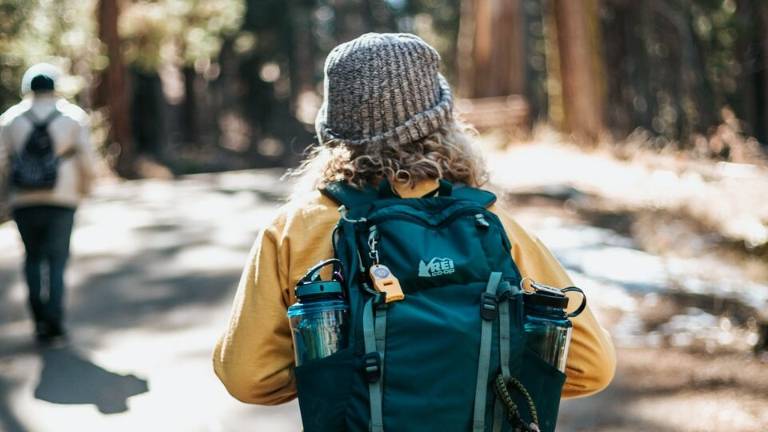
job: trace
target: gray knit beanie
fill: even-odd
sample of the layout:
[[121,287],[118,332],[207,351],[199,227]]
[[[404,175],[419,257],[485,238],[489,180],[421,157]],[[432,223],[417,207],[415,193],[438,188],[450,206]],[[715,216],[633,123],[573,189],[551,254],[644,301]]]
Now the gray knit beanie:
[[365,145],[374,143],[394,145],[410,143],[431,135],[450,121],[452,114],[452,95],[448,83],[438,71],[440,58],[436,50],[413,34],[385,34],[369,33],[334,48],[328,56],[325,65],[324,100],[316,119],[316,131],[321,144],[335,139],[349,145]]

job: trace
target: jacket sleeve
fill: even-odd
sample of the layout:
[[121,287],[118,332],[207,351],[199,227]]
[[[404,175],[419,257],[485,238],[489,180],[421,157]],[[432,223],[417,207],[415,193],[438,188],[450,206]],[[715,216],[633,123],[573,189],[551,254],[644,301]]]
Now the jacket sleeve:
[[267,405],[274,405],[286,402],[294,398],[296,394],[293,378],[293,355],[291,335],[286,315],[287,309],[284,293],[287,286],[286,257],[282,256],[288,248],[280,247],[283,219],[279,216],[277,221],[270,227],[261,232],[252,250],[238,287],[228,327],[214,349],[213,361],[214,371],[231,395],[243,402]]
[[[610,334],[600,326],[589,306],[580,315],[572,319],[573,331],[567,360],[566,371],[567,378],[563,390],[563,398],[586,396],[601,391],[610,383],[615,373],[616,361],[615,353]],[[523,277],[530,277],[538,282],[558,288],[571,286],[572,282],[561,265],[540,240],[530,235],[507,215],[498,209],[493,209],[499,216],[512,243],[512,255]],[[570,300],[569,309],[575,309],[581,301],[581,296],[575,293],[569,293]]]

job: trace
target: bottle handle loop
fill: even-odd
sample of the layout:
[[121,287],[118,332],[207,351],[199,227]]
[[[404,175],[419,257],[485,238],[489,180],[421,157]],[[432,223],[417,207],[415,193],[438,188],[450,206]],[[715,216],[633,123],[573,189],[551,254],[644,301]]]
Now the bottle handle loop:
[[577,308],[572,312],[566,315],[569,318],[573,318],[581,314],[585,309],[587,305],[587,299],[585,294],[582,289],[574,286],[570,286],[560,290],[564,293],[569,292],[578,292],[582,297],[582,301],[578,308]]
[[324,268],[330,265],[333,265],[332,274],[332,280],[336,281],[343,282],[343,264],[340,259],[333,258],[326,260],[320,262],[308,270],[306,274],[300,280],[297,285],[301,285],[315,282],[319,280],[320,276],[319,272]]

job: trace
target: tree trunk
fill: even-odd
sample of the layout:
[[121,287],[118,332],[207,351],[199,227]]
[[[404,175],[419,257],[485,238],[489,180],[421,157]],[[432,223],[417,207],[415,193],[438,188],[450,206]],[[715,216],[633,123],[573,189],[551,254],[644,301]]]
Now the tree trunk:
[[758,45],[760,63],[757,67],[759,71],[758,83],[761,91],[758,97],[757,115],[758,119],[757,124],[761,126],[758,131],[758,137],[763,144],[768,144],[768,4],[761,2],[758,7],[758,28],[756,32],[756,45]]
[[524,47],[522,53],[526,61],[524,85],[525,83],[525,90],[524,94],[529,104],[530,114],[529,119],[533,122],[546,119],[548,111],[547,92],[546,39],[544,21],[545,16],[544,11],[545,5],[539,0],[521,0],[524,13],[524,20],[522,36]]
[[[691,132],[706,133],[712,128],[717,126],[720,122],[719,108],[727,103],[718,93],[714,87],[718,85],[710,80],[706,71],[706,58],[709,54],[694,31],[694,18],[691,12],[691,5],[689,4],[684,6],[687,25],[687,38],[686,43],[692,43],[694,47],[691,60],[695,66],[693,74],[693,84],[688,97],[694,106],[698,106],[695,119],[691,119]],[[690,137],[685,135],[679,138],[681,139]]]
[[483,97],[504,96],[512,94],[524,94],[526,85],[525,76],[525,51],[523,27],[525,22],[520,0],[464,0],[462,7],[460,38],[459,68],[461,93],[467,97]]
[[198,77],[194,67],[190,65],[186,65],[182,69],[184,84],[184,99],[182,109],[182,132],[185,142],[194,146],[199,146],[199,132],[197,114],[197,102],[196,81]]
[[464,97],[471,97],[474,93],[474,50],[475,30],[477,23],[475,9],[476,0],[461,0],[459,32],[457,47],[457,62],[456,67],[458,74],[458,93]]
[[342,43],[353,39],[363,34],[366,30],[366,12],[365,14],[366,5],[363,0],[333,0],[332,4],[335,6],[335,34],[337,42]]
[[165,140],[165,99],[163,94],[161,81],[157,72],[132,69],[133,89],[131,108],[131,115],[134,147],[135,153],[152,156],[156,159],[162,159]]
[[388,5],[386,0],[365,0],[366,15],[368,18],[368,24],[369,30],[377,32],[390,32],[396,30],[396,24],[394,15]]
[[289,8],[292,22],[292,51],[290,56],[291,96],[292,111],[296,113],[301,96],[306,92],[314,91],[315,77],[315,56],[316,50],[313,34],[312,8],[299,2]]
[[557,28],[557,38],[560,63],[563,101],[565,116],[565,129],[577,139],[586,142],[596,142],[603,130],[602,105],[602,84],[598,78],[602,76],[598,48],[595,42],[596,15],[597,11],[595,0],[586,0],[582,2],[575,2],[571,0],[554,0],[554,17]]
[[117,149],[117,157],[114,167],[119,174],[126,177],[134,176],[134,153],[130,123],[130,116],[128,94],[128,87],[126,77],[126,70],[122,60],[121,43],[118,31],[119,5],[117,0],[99,0],[97,14],[99,38],[106,47],[109,63],[103,72],[95,94],[96,107],[107,107],[109,119],[111,125],[108,138],[110,145]]
[[[637,69],[636,63],[644,61],[638,55],[641,50],[631,50],[632,43],[637,43],[637,28],[642,27],[643,22],[642,15],[633,12],[629,5],[611,3],[605,5],[606,11],[603,21],[603,32],[611,36],[603,39],[603,52],[606,63],[612,65],[611,73],[607,75],[606,84],[606,105],[613,107],[606,112],[606,126],[613,132],[620,136],[625,136],[632,132],[635,127],[642,126],[647,128],[650,121],[644,121],[639,118],[647,113],[647,99],[645,93],[640,93],[634,85],[632,75]],[[637,103],[633,105],[633,97]]]
[[492,23],[493,33],[491,37],[496,42],[492,44],[491,57],[497,65],[491,72],[490,77],[494,84],[489,96],[502,96],[512,94],[522,95],[525,91],[525,50],[523,34],[523,25],[525,21],[523,15],[522,4],[521,0],[493,0],[492,5]]
[[546,67],[545,84],[547,97],[548,113],[548,119],[553,126],[561,130],[566,130],[565,117],[565,109],[563,104],[561,63],[560,58],[558,39],[558,35],[559,31],[557,27],[554,10],[554,5],[552,1],[544,1],[542,15]]

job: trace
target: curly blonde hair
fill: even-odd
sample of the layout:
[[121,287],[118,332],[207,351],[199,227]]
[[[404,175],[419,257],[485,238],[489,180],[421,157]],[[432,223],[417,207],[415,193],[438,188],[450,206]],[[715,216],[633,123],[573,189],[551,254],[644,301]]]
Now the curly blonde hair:
[[339,140],[328,141],[311,149],[299,168],[289,171],[288,175],[300,177],[298,190],[318,189],[329,183],[336,181],[344,181],[359,188],[369,185],[376,185],[385,178],[393,184],[413,186],[420,181],[440,179],[475,187],[484,185],[488,179],[484,161],[474,147],[472,136],[474,132],[471,128],[457,120],[453,120],[436,132],[420,140],[403,145],[375,144],[360,146],[350,146]]

